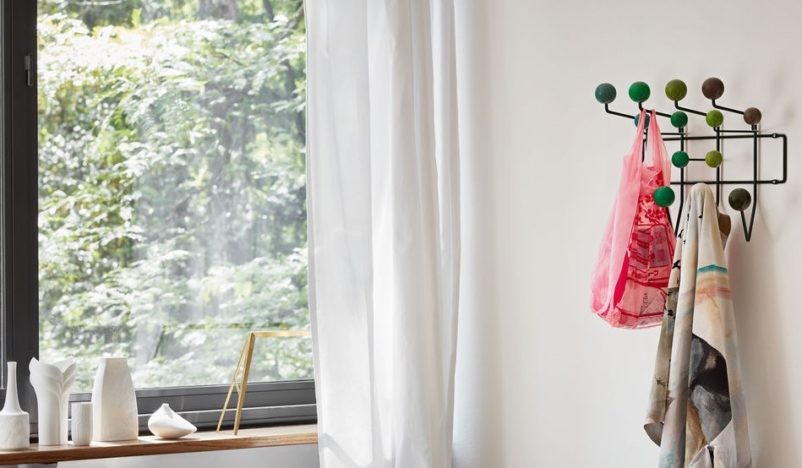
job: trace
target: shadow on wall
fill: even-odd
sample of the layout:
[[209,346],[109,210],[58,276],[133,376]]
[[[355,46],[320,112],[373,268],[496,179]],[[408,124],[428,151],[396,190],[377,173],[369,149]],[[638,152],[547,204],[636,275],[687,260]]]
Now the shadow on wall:
[[[754,236],[751,242],[745,244],[741,230],[734,231],[728,245],[728,260],[733,293],[741,362],[752,450],[753,466],[762,467],[802,466],[799,448],[793,451],[792,458],[788,458],[789,452],[799,445],[794,439],[795,430],[788,410],[794,399],[789,390],[791,386],[788,371],[787,347],[776,275],[777,266],[771,253],[775,242],[765,224],[758,219]],[[756,398],[760,395],[771,395],[771,398]],[[785,454],[782,459],[775,459],[779,454]],[[767,207],[760,206],[758,213]]]

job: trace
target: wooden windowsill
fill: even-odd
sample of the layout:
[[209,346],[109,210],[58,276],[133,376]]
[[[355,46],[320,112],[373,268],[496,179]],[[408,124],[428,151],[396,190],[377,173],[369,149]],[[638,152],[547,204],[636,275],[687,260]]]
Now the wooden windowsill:
[[241,429],[236,437],[231,430],[221,432],[209,431],[198,432],[178,440],[164,440],[151,436],[142,436],[136,440],[120,442],[94,442],[89,446],[78,447],[70,445],[54,446],[39,446],[33,443],[30,449],[18,451],[0,451],[0,465],[35,463],[52,463],[78,460],[181,453],[240,449],[317,443],[317,426],[312,424],[246,429]]

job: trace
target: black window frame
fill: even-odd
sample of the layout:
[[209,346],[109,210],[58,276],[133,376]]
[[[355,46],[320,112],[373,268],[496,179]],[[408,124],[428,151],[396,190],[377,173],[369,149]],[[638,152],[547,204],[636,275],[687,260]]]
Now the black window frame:
[[[36,433],[36,398],[29,381],[28,362],[39,355],[38,264],[38,181],[37,36],[37,0],[0,0],[0,48],[2,79],[0,90],[0,192],[0,366],[0,398],[4,399],[6,362],[18,361],[18,391],[22,408],[31,414],[32,434]],[[242,426],[313,423],[317,420],[314,380],[309,380],[270,382],[249,382],[242,418]],[[140,431],[145,432],[147,417],[164,402],[200,428],[215,428],[229,385],[207,385],[140,389],[136,391],[140,418]],[[70,401],[90,401],[91,393],[72,394]],[[229,407],[223,429],[231,428],[234,410]]]

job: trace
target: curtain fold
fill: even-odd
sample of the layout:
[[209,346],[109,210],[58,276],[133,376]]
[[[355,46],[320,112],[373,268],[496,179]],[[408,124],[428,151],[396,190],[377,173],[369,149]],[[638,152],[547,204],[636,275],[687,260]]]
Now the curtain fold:
[[306,0],[308,36],[308,160],[308,199],[310,258],[310,285],[321,467],[450,467],[459,279],[459,157],[453,1],[344,1]]

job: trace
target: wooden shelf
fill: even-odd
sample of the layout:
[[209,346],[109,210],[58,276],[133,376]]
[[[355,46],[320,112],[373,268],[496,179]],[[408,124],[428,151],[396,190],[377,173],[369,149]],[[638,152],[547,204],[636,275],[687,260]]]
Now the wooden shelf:
[[317,443],[317,427],[313,424],[246,429],[241,429],[235,437],[231,431],[205,431],[196,433],[178,440],[162,440],[152,436],[142,436],[136,440],[121,442],[93,442],[91,446],[77,447],[71,445],[55,446],[39,446],[33,443],[30,449],[18,451],[0,451],[0,465],[35,463],[53,463],[65,461],[150,455],[241,449]]

